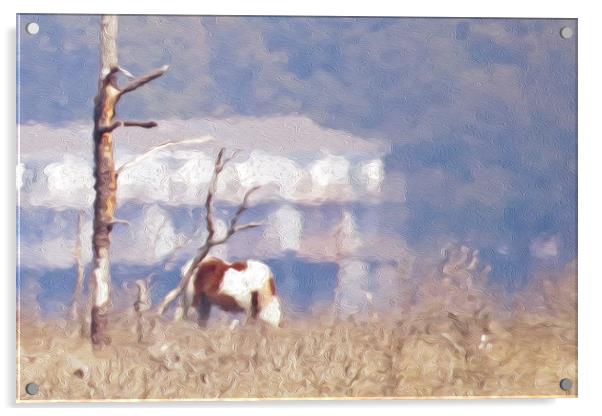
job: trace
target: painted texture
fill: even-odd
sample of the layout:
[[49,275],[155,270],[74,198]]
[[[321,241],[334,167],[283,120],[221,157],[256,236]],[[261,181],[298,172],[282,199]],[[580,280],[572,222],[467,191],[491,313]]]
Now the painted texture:
[[[72,400],[143,399],[197,399],[250,398],[407,397],[572,396],[577,394],[577,384],[569,394],[559,389],[559,380],[565,376],[577,381],[576,342],[576,290],[573,270],[567,270],[566,275],[539,282],[521,296],[514,313],[500,310],[492,296],[485,297],[480,286],[469,291],[451,284],[442,287],[439,275],[417,288],[423,297],[415,304],[408,304],[394,316],[376,317],[367,322],[335,321],[333,315],[324,314],[304,321],[290,320],[284,328],[272,329],[249,325],[229,329],[229,319],[218,319],[202,330],[193,322],[167,322],[153,319],[146,323],[146,342],[136,343],[135,318],[132,312],[121,316],[112,331],[113,345],[100,355],[80,338],[77,326],[70,322],[28,322],[23,324],[22,381],[37,380],[41,388],[39,399]],[[48,354],[48,348],[64,351],[60,354]],[[24,400],[33,400],[22,391],[19,396]]]
[[[125,78],[168,63],[171,70],[118,104],[120,115],[158,120],[137,125],[156,129],[120,129],[99,134],[92,148],[92,99],[98,91],[100,16],[22,15],[19,24],[18,66],[20,151],[17,172],[19,229],[18,312],[18,398],[25,400],[156,399],[303,397],[565,396],[577,394],[576,203],[576,38],[561,39],[561,27],[577,28],[574,20],[119,16],[119,85],[129,85]],[[273,273],[278,305],[267,299],[256,315],[269,322],[282,313],[281,329],[246,321],[249,313],[232,314],[214,309],[205,328],[199,328],[190,285],[160,319],[156,309],[189,269],[188,262],[202,253],[232,263],[256,258]],[[93,303],[105,305],[111,345],[92,350],[87,315]],[[262,224],[199,252],[205,239],[223,240],[247,191],[256,188],[241,218],[241,224]],[[105,195],[96,200],[102,230],[93,245],[95,176],[106,182]],[[212,183],[219,149],[233,156]],[[35,19],[42,29],[35,37],[25,34],[24,25]],[[26,396],[23,387],[33,380],[41,385],[37,396]],[[570,393],[560,390],[558,381],[566,376],[575,382]],[[211,209],[214,218],[209,234],[203,222]],[[208,189],[214,194],[212,204],[204,204]],[[253,307],[253,297],[240,302]],[[103,283],[110,273],[111,289]],[[85,281],[80,294],[82,265]],[[90,291],[93,280],[101,290]]]

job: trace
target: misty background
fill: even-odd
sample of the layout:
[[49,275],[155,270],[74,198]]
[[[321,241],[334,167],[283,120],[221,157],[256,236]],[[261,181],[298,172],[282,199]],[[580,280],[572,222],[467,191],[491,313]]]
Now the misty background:
[[[117,167],[153,145],[166,141],[211,136],[215,140],[205,145],[175,147],[160,151],[119,177],[117,217],[132,224],[113,229],[112,271],[116,286],[154,272],[153,293],[157,299],[179,281],[179,267],[192,256],[204,236],[193,231],[204,228],[202,206],[218,147],[241,151],[221,176],[217,194],[220,217],[226,220],[248,187],[262,185],[245,219],[264,221],[264,227],[237,235],[213,253],[229,260],[256,258],[266,261],[273,269],[288,312],[295,315],[338,301],[348,313],[362,309],[368,291],[382,307],[396,302],[399,278],[415,278],[426,265],[441,261],[441,248],[451,243],[477,249],[483,265],[491,266],[490,276],[500,290],[514,292],[539,273],[559,269],[576,259],[577,147],[576,116],[576,40],[559,37],[561,27],[577,28],[574,20],[520,19],[486,19],[120,16],[118,45],[120,64],[136,76],[168,63],[172,67],[165,75],[119,104],[119,118],[155,119],[160,125],[154,130],[118,129],[115,134]],[[20,266],[17,283],[50,313],[69,301],[76,278],[74,252],[78,211],[83,208],[87,213],[83,236],[85,262],[90,260],[91,206],[94,198],[92,168],[92,108],[98,80],[98,16],[21,15],[18,30],[18,112],[20,157],[17,172]],[[32,20],[42,29],[33,37],[23,28]]]

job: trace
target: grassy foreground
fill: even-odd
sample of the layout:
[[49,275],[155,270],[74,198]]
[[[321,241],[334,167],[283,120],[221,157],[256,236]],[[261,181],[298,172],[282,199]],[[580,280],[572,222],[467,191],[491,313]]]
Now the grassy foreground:
[[[544,280],[515,299],[511,310],[493,306],[485,292],[475,288],[447,287],[439,281],[425,282],[415,293],[422,301],[400,310],[397,319],[384,320],[374,316],[367,321],[322,319],[285,323],[284,328],[272,329],[252,323],[229,329],[227,324],[214,323],[202,330],[192,322],[170,322],[146,315],[143,342],[137,342],[135,315],[125,312],[113,320],[112,345],[101,350],[94,350],[75,322],[34,320],[20,322],[18,396],[20,400],[71,400],[164,399],[382,397],[505,396],[575,396],[577,392],[576,281],[570,277],[555,281]],[[40,385],[40,392],[33,397],[25,394],[25,385],[33,380]],[[565,377],[573,379],[573,389],[566,394],[559,387],[559,380]]]

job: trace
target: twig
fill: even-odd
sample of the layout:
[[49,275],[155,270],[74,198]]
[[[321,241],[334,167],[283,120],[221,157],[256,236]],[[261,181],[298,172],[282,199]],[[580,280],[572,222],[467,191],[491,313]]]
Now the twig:
[[204,137],[192,139],[188,139],[179,141],[170,141],[162,143],[156,146],[151,147],[150,149],[126,162],[122,166],[117,169],[116,174],[118,176],[125,170],[138,163],[148,157],[155,152],[173,146],[178,145],[199,144],[206,143],[215,139],[209,136],[204,136]]

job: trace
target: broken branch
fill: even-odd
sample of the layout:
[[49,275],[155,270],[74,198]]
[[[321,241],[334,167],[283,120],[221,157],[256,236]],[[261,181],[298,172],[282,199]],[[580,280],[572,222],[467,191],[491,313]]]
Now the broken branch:
[[109,222],[109,226],[112,226],[117,224],[121,224],[129,226],[131,225],[129,221],[120,219],[113,219],[113,220]]
[[213,138],[209,136],[205,136],[200,138],[190,139],[179,141],[171,141],[165,142],[151,148],[145,152],[137,156],[123,164],[118,170],[117,168],[116,175],[118,176],[125,170],[140,162],[154,153],[162,149],[173,146],[177,145],[200,144],[206,143],[213,140]]
[[164,65],[164,66],[146,75],[136,79],[132,81],[120,90],[119,94],[120,96],[135,90],[149,82],[161,76],[169,69],[169,65]]
[[117,66],[118,70],[124,74],[127,78],[131,79],[135,79],[135,76],[123,67],[121,66]]
[[114,121],[111,125],[104,127],[100,129],[101,133],[105,133],[114,131],[117,127],[133,127],[152,128],[157,127],[158,124],[154,121],[133,121]]
[[233,233],[241,231],[258,227],[263,225],[263,223],[256,222],[258,223],[250,223],[239,226],[234,228],[234,232]]

